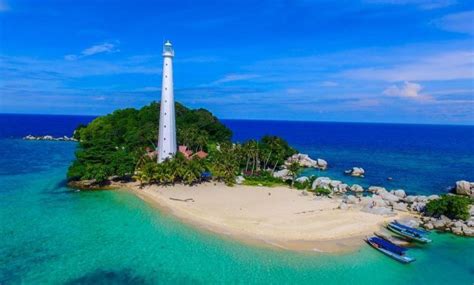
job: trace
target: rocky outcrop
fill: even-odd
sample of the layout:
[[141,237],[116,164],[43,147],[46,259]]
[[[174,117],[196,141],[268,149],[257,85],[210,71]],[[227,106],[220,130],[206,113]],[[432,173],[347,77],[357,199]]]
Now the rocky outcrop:
[[301,167],[313,168],[317,168],[323,170],[327,169],[328,165],[327,161],[323,159],[319,158],[315,160],[309,157],[309,155],[305,154],[298,153],[291,156],[285,161],[285,165],[289,165],[295,162],[298,162]]
[[363,168],[359,167],[353,167],[352,169],[348,170],[345,171],[346,174],[355,177],[364,177],[365,173],[365,170]]
[[54,141],[78,141],[72,137],[65,136],[59,137],[54,137],[50,135],[40,136],[34,136],[30,134],[22,138],[25,140],[35,140]]
[[283,180],[287,180],[292,179],[292,175],[291,177],[290,172],[288,169],[281,169],[283,170],[276,171],[273,173],[273,177],[277,178],[281,178]]
[[309,177],[304,176],[300,177],[299,177],[294,181],[300,183],[304,183],[308,181],[309,181]]
[[460,195],[464,195],[469,196],[474,198],[474,182],[470,182],[463,180],[461,180],[456,182],[455,191],[456,194]]
[[364,192],[364,188],[361,186],[357,184],[353,184],[350,188],[350,189],[352,192],[356,192],[359,193]]
[[235,179],[236,184],[237,184],[239,185],[244,183],[245,179],[244,177],[240,175],[241,176],[237,176]]

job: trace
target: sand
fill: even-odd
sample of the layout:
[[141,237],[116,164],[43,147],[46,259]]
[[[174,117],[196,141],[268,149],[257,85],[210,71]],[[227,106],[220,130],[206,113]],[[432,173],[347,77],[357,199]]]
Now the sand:
[[270,246],[282,249],[304,251],[327,252],[335,253],[355,250],[364,244],[363,238],[378,230],[386,222],[401,217],[386,217],[363,212],[358,209],[341,210],[337,208],[340,202],[338,198],[315,197],[312,193],[305,197],[301,191],[282,187],[269,187],[239,186],[229,187],[219,183],[205,183],[195,186],[176,185],[171,187],[152,185],[140,189],[136,182],[118,185],[129,189],[134,193],[145,200],[156,205],[188,223],[213,232],[249,243]]

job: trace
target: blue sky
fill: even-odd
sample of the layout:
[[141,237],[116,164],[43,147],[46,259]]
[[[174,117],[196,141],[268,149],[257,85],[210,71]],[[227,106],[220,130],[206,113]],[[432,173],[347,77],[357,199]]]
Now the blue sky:
[[315,0],[273,1],[52,1],[0,0],[0,113],[86,114],[106,114],[118,108],[142,106],[160,98],[162,41],[169,38],[174,44],[176,56],[174,63],[176,100],[192,108],[203,107],[209,109],[221,118],[375,122],[474,124],[474,1],[448,0],[403,0],[319,1]]

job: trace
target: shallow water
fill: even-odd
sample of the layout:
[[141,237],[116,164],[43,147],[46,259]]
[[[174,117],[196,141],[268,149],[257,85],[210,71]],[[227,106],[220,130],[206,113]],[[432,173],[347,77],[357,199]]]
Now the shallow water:
[[197,230],[152,207],[130,193],[123,191],[75,192],[64,186],[64,174],[73,156],[75,143],[57,142],[31,142],[4,138],[0,143],[0,221],[0,284],[33,284],[46,283],[61,284],[65,283],[80,284],[100,282],[110,284],[134,283],[138,284],[161,283],[167,284],[236,283],[326,284],[406,284],[407,280],[412,284],[471,284],[474,280],[474,239],[462,238],[447,234],[432,234],[433,244],[413,249],[409,253],[418,259],[414,264],[402,265],[366,246],[351,254],[333,255],[314,253],[299,253],[254,247]]
[[[409,250],[409,254],[417,258],[415,263],[408,265],[399,264],[367,246],[348,254],[333,255],[316,253],[300,253],[251,246],[195,229],[152,207],[142,200],[125,191],[75,192],[65,187],[65,173],[74,155],[75,143],[63,142],[33,142],[14,139],[31,133],[35,135],[70,135],[77,124],[90,121],[92,117],[0,115],[0,284],[91,284],[170,284],[233,283],[329,284],[472,284],[474,280],[474,239],[462,238],[447,234],[431,234],[434,243]],[[447,187],[459,179],[474,179],[474,127],[418,126],[353,124],[224,121],[234,130],[234,140],[248,139],[270,133],[285,137],[302,152],[327,159],[331,167],[327,172],[315,173],[366,185],[380,184],[392,188],[404,187],[408,192],[423,193],[444,193]],[[363,179],[350,178],[342,174],[343,169],[358,165],[367,169],[367,176]],[[395,179],[389,182],[385,179],[390,175]]]

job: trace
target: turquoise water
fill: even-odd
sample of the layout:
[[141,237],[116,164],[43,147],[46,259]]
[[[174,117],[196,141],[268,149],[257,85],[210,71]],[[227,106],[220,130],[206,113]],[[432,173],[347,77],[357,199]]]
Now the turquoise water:
[[433,244],[411,250],[410,254],[418,259],[415,263],[408,265],[399,264],[366,246],[351,254],[333,255],[310,253],[299,253],[248,246],[211,234],[197,230],[152,207],[129,193],[122,191],[74,192],[65,187],[64,174],[73,156],[75,145],[71,143],[51,142],[30,142],[12,139],[0,139],[0,284],[65,284],[105,283],[164,284],[240,283],[319,284],[434,284],[472,284],[474,280],[474,239],[461,238],[446,234],[432,234]]

